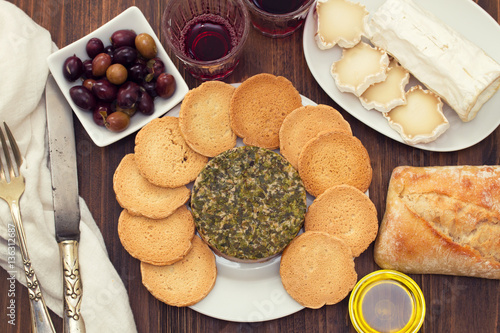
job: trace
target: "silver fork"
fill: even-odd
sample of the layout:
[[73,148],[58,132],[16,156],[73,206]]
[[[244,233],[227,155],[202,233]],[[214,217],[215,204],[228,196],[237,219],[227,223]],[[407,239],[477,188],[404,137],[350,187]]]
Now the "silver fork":
[[21,252],[29,295],[32,324],[32,332],[55,332],[54,328],[47,309],[37,277],[31,263],[28,252],[26,242],[26,238],[21,218],[19,200],[24,192],[25,186],[24,178],[20,172],[20,167],[22,163],[22,158],[16,142],[10,130],[5,122],[3,122],[5,129],[15,161],[17,169],[17,176],[15,171],[4,134],[0,126],[0,138],[7,168],[9,173],[8,178],[3,165],[0,160],[0,198],[4,199],[9,205],[14,223],[18,241]]

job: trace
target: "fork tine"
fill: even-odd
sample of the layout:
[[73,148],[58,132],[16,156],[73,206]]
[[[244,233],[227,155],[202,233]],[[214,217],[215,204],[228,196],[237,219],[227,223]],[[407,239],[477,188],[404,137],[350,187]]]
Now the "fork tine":
[[[2,146],[2,150],[4,151],[4,154],[7,160],[8,158],[10,163],[10,159],[9,154],[7,149],[7,145],[5,139],[2,129],[0,127],[0,138]],[[6,176],[4,170],[3,164],[1,160],[0,161],[0,177],[2,181],[6,181]]]
[[20,167],[22,163],[22,159],[19,148],[15,139],[10,129],[4,121],[4,125],[6,132],[7,136],[9,140],[14,156],[17,166],[18,172],[20,169]]
[[2,132],[2,146],[4,151],[4,155],[6,160],[7,165],[10,176],[11,179],[15,177],[14,169],[13,166],[12,161],[9,150],[7,146],[7,144],[5,140],[5,137]]

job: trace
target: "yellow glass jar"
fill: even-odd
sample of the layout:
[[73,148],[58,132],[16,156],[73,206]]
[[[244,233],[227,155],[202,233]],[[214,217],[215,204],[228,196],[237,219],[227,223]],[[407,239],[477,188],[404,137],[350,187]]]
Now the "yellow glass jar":
[[362,278],[356,285],[351,293],[349,301],[349,313],[352,324],[358,333],[409,333],[418,332],[422,325],[424,320],[426,308],[423,294],[416,282],[406,275],[397,271],[389,270],[380,270],[371,273]]

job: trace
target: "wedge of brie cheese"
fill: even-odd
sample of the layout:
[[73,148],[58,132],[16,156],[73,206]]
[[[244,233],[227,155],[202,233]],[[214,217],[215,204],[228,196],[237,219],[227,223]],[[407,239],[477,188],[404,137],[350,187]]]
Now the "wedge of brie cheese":
[[390,63],[387,72],[387,76],[385,80],[381,82],[372,85],[359,97],[362,104],[367,110],[374,109],[381,112],[388,112],[397,106],[406,104],[405,92],[405,88],[409,81],[410,75],[408,71],[400,65],[393,59]]
[[406,104],[395,108],[387,113],[383,113],[384,117],[388,120],[389,126],[398,132],[406,143],[411,145],[419,143],[427,143],[435,140],[447,130],[450,126],[448,121],[444,115],[442,109],[443,104],[440,98],[430,90],[424,90],[419,84],[411,88],[406,94]]
[[408,70],[423,84],[442,98],[458,115],[462,121],[466,122],[473,119],[481,107],[498,89],[500,85],[500,65],[491,58],[481,49],[441,21],[431,13],[423,9],[410,0],[387,0],[371,17],[368,23],[368,32],[371,43],[385,50],[397,59],[402,66]]
[[369,86],[375,83],[386,80],[386,74],[389,63],[389,58],[386,52],[377,47],[373,47],[364,42],[360,42],[356,46],[347,49],[343,49],[342,56],[339,60],[334,62],[331,67],[331,74],[339,90],[343,92],[350,92],[359,97]]
[[353,3],[347,0],[318,0],[316,5],[317,23],[317,30],[315,37],[317,44],[320,49],[328,49],[338,44],[340,47],[347,48],[353,47],[360,41],[362,36],[365,36],[366,25],[369,13],[364,6],[357,3]]

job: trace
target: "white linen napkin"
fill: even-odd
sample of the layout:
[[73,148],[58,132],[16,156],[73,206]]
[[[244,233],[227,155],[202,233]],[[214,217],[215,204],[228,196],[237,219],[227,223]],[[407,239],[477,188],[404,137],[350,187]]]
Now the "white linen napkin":
[[[29,254],[43,292],[48,307],[61,317],[63,311],[62,288],[62,272],[58,246],[55,240],[51,179],[48,164],[48,147],[46,133],[46,123],[45,102],[43,94],[48,74],[47,56],[57,49],[48,31],[38,25],[18,7],[4,0],[0,0],[0,126],[5,121],[13,132],[24,159],[21,171],[25,178],[26,188],[20,202],[21,212],[26,235]],[[80,198],[81,215],[79,256],[83,288],[81,312],[88,332],[137,332],[126,289],[120,277],[111,263],[101,234],[84,200]],[[9,208],[6,202],[0,199],[0,266],[26,286],[20,250],[16,246],[14,257],[11,248],[13,224]]]

